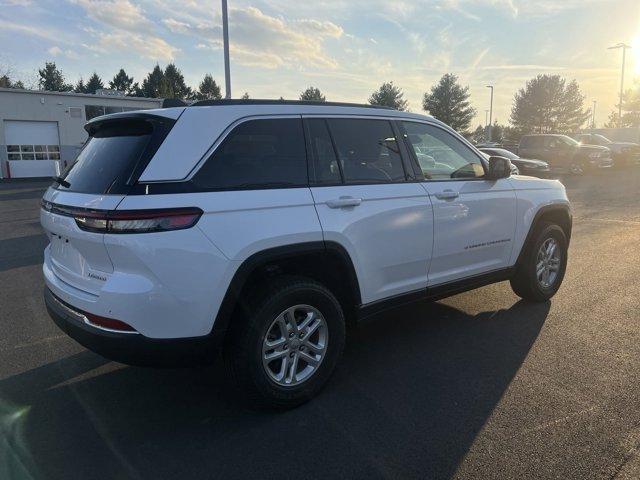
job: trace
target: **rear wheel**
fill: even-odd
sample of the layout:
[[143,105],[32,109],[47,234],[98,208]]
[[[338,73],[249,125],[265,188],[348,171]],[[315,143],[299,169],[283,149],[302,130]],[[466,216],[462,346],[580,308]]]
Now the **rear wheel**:
[[291,408],[307,401],[317,394],[331,375],[341,355],[345,339],[345,322],[342,308],[333,294],[320,283],[301,277],[283,277],[273,282],[272,286],[261,292],[251,304],[244,319],[236,318],[225,351],[225,356],[229,369],[242,396],[252,407]]
[[563,230],[557,224],[543,223],[536,229],[533,239],[526,248],[523,258],[511,282],[512,288],[517,295],[526,300],[540,302],[550,299],[558,290],[562,282],[566,270],[568,242]]

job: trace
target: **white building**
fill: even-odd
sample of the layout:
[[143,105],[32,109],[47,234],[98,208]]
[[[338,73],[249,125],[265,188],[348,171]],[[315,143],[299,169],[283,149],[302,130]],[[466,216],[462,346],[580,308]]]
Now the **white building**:
[[6,178],[55,176],[75,159],[87,137],[84,127],[85,122],[100,115],[130,110],[157,108],[161,106],[162,99],[127,97],[108,90],[98,91],[96,95],[74,93],[25,90],[0,88],[0,176]]

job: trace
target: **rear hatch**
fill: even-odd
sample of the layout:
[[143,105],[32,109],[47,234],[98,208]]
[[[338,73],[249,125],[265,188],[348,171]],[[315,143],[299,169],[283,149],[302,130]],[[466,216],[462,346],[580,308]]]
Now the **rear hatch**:
[[50,240],[50,245],[45,252],[45,268],[59,281],[83,292],[96,295],[114,269],[104,243],[104,234],[97,228],[92,228],[91,220],[115,209],[131,189],[135,187],[138,178],[176,121],[168,118],[140,113],[133,113],[128,116],[100,117],[88,123],[86,127],[89,137],[76,161],[46,192],[43,198],[41,213],[41,223]]

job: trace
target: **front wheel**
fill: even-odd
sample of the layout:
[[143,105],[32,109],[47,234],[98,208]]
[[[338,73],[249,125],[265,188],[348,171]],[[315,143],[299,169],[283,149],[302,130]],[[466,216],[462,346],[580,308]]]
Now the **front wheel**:
[[585,168],[583,163],[581,162],[575,162],[570,165],[569,170],[572,175],[582,176],[585,172]]
[[328,289],[316,281],[300,277],[284,277],[275,280],[270,288],[265,288],[249,308],[249,312],[242,318],[233,319],[237,322],[232,328],[231,337],[225,348],[225,356],[229,369],[242,396],[252,406],[284,409],[294,407],[310,399],[318,393],[333,372],[343,350],[345,339],[345,321],[340,303]]
[[568,241],[563,230],[557,224],[543,223],[537,228],[533,239],[526,248],[523,259],[518,267],[515,275],[510,282],[513,290],[517,295],[526,300],[538,302],[546,301],[555,295],[561,284],[566,270]]

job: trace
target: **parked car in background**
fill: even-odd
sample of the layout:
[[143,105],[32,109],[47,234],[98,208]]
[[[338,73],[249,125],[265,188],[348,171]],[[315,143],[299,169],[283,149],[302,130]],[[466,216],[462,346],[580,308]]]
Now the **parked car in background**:
[[488,148],[480,147],[479,150],[484,153],[490,156],[501,156],[509,159],[513,165],[517,167],[519,174],[547,178],[552,174],[548,163],[541,160],[529,159],[523,159],[511,151],[501,148]]
[[[510,164],[510,175],[512,176],[516,175],[520,175],[520,172],[518,168],[515,164],[511,163]],[[487,162],[490,161],[491,155],[484,152],[480,149],[481,152],[487,161]],[[507,157],[502,157],[505,158]]]
[[640,144],[629,142],[615,142],[600,134],[577,134],[572,137],[583,145],[598,145],[608,148],[611,152],[612,157],[615,166],[625,166],[640,165]]
[[574,174],[582,174],[589,171],[610,168],[613,164],[610,150],[606,147],[595,145],[583,145],[567,135],[553,134],[522,135],[517,154],[523,158],[533,158],[542,160],[547,162],[553,171],[568,172]]

